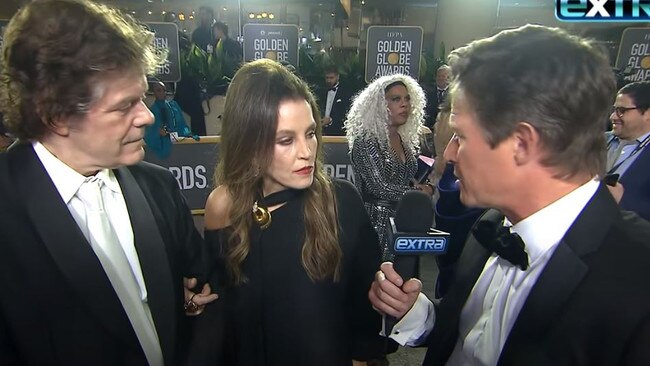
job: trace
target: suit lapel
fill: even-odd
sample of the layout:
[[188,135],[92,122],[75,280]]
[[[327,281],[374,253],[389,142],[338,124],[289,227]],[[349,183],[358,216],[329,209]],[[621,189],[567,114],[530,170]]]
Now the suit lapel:
[[638,157],[631,164],[625,172],[620,178],[620,182],[625,186],[626,183],[638,179],[638,174],[647,174],[648,161],[650,163],[650,147],[647,146],[638,152]]
[[154,321],[165,360],[167,364],[174,360],[173,350],[175,349],[175,320],[174,285],[170,268],[170,264],[160,230],[156,223],[152,209],[143,192],[132,174],[126,167],[114,170],[120,184],[128,210],[134,235],[134,241],[148,293],[148,302]]
[[76,301],[84,304],[107,329],[119,339],[134,347],[141,347],[117,296],[97,257],[76,223],[30,144],[21,144],[14,147],[7,153],[11,172],[17,189],[36,234],[44,245],[78,297]]
[[[491,253],[479,243],[470,231],[465,247],[457,264],[456,274],[447,294],[436,309],[436,323],[432,334],[429,338],[429,348],[423,365],[433,365],[444,364],[451,354],[459,337],[459,322],[462,309],[468,297],[483,269]],[[489,210],[477,221],[497,221],[503,219],[503,215],[495,210]]]
[[566,302],[588,272],[589,268],[582,258],[586,255],[597,250],[602,243],[607,232],[615,220],[621,216],[617,204],[602,184],[562,239],[528,296],[507,339],[500,357],[499,363],[511,364],[513,354],[520,354],[526,350],[527,344],[539,343],[546,335],[546,330],[557,320],[557,315],[561,310]]

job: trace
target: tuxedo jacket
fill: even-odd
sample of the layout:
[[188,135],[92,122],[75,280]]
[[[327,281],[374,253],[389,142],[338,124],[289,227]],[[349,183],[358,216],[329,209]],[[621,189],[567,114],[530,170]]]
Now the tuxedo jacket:
[[[504,345],[497,365],[650,365],[650,224],[633,213],[622,211],[602,184],[562,239],[527,298]],[[436,308],[436,323],[427,341],[428,349],[423,365],[444,365],[453,351],[459,336],[459,318],[463,306],[491,254],[470,235],[458,264],[455,278],[447,294]],[[500,221],[504,217],[496,210],[490,210],[478,220]]]
[[619,179],[624,188],[624,193],[620,201],[621,208],[634,212],[646,220],[650,220],[650,148],[648,146],[638,153],[639,155],[625,172]]
[[425,92],[427,100],[427,103],[425,109],[426,117],[425,122],[425,126],[432,128],[436,121],[436,118],[439,112],[439,106],[447,96],[449,90],[448,88],[443,99],[443,100],[439,100],[438,89],[435,83],[431,88],[427,88]]
[[[328,126],[323,127],[323,136],[345,136],[344,127],[344,122],[351,103],[351,94],[341,82],[339,86],[337,90],[330,114],[332,121],[332,123]],[[318,101],[321,114],[323,117],[325,114],[328,89],[324,87],[318,94]]]
[[[85,238],[30,144],[18,144],[0,156],[0,318],[0,365],[147,365],[146,359],[121,303],[92,248]],[[166,365],[178,365],[183,356],[185,324],[182,276],[198,276],[203,268],[201,261],[201,240],[175,180],[165,169],[148,163],[141,163],[133,166],[118,168],[114,172],[120,184],[128,209],[134,235],[134,241],[148,292],[148,301]]]

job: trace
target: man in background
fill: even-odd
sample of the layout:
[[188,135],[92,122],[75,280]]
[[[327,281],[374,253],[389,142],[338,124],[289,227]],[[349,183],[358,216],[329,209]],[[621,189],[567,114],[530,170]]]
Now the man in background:
[[197,314],[203,305],[215,299],[207,285],[199,295],[186,291],[196,284],[196,276],[205,275],[202,263],[202,241],[175,180],[166,169],[142,162],[144,129],[154,121],[143,99],[147,87],[146,76],[162,61],[152,47],[153,34],[130,18],[107,6],[84,0],[46,0],[30,2],[15,14],[6,30],[1,77],[7,82],[0,92],[0,109],[4,114],[6,126],[20,141],[0,156],[0,274],[0,365],[181,365],[187,345],[186,312]]
[[478,220],[466,242],[449,289],[440,302],[435,304],[420,293],[421,283],[416,279],[402,279],[388,263],[383,263],[369,294],[375,308],[400,320],[389,335],[401,344],[429,346],[423,365],[642,365],[650,363],[650,299],[646,292],[650,285],[650,224],[633,213],[622,211],[601,180],[605,170],[603,124],[616,85],[608,60],[597,45],[556,28],[529,25],[474,42],[453,52],[449,59],[453,74],[451,126],[455,133],[443,156],[452,163],[459,181],[460,199],[467,206],[491,208]]
[[219,50],[215,49],[215,53],[218,57],[222,57],[221,63],[223,68],[222,70],[225,76],[232,78],[243,62],[243,51],[239,42],[230,38],[228,31],[228,27],[224,22],[216,21],[213,26],[213,35],[215,39],[215,47],[221,49]]
[[204,5],[199,7],[198,14],[199,25],[192,33],[191,39],[199,48],[208,53],[212,53],[213,51],[215,40],[213,35],[212,26],[215,21],[214,16],[214,12],[212,8]]
[[319,107],[323,115],[322,120],[324,136],[344,136],[343,126],[346,115],[350,107],[350,100],[351,96],[349,91],[340,82],[340,75],[336,67],[331,66],[325,69],[325,87],[318,94]]
[[645,219],[650,221],[650,149],[648,145],[650,141],[650,82],[646,81],[630,83],[619,90],[610,117],[613,131],[606,133],[607,147],[607,174],[615,174],[619,176],[619,183],[610,188],[615,196],[620,199],[620,204],[623,209],[633,211]]
[[171,154],[172,146],[172,142],[180,138],[191,137],[190,129],[188,128],[181,110],[177,103],[173,100],[167,100],[166,89],[165,84],[158,80],[150,82],[150,88],[154,94],[155,100],[150,107],[154,117],[154,123],[145,128],[145,134],[144,138],[147,145],[147,149],[151,151],[160,159],[166,159]]
[[238,60],[241,62],[243,58],[243,53],[241,45],[237,41],[230,38],[229,33],[229,29],[227,25],[222,22],[218,21],[213,24],[213,33],[215,40],[218,44],[219,42],[223,44],[224,51],[228,56]]
[[447,97],[451,78],[451,68],[447,65],[441,65],[436,71],[436,79],[435,86],[427,92],[427,102],[426,111],[427,117],[425,122],[426,126],[432,129],[438,115],[440,107]]

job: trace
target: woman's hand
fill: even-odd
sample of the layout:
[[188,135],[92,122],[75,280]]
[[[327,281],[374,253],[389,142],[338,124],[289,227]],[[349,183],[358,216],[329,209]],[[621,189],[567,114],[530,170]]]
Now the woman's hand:
[[218,295],[216,293],[212,293],[209,284],[205,283],[200,293],[195,293],[191,290],[197,285],[197,278],[183,278],[184,286],[184,293],[185,303],[184,303],[186,315],[191,316],[195,316],[202,313],[206,305],[218,299]]

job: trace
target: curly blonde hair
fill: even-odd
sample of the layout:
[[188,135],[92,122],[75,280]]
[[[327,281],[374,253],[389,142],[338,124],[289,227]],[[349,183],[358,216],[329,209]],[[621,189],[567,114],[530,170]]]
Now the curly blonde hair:
[[416,80],[409,76],[401,74],[395,74],[377,78],[355,97],[345,122],[345,128],[350,152],[356,139],[374,139],[388,149],[389,143],[388,131],[389,119],[385,97],[385,88],[398,81],[405,85],[411,99],[411,112],[405,124],[398,127],[398,132],[406,149],[414,153],[419,151],[420,142],[419,138],[420,128],[424,123],[426,100],[425,93]]

